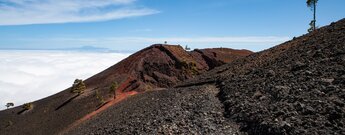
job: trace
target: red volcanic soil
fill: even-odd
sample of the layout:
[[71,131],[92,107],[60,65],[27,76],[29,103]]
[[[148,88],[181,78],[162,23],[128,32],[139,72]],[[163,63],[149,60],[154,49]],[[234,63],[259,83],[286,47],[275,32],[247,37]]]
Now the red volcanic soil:
[[117,82],[118,84],[127,83],[121,91],[137,91],[139,92],[149,90],[153,88],[165,88],[173,86],[178,82],[194,77],[194,76],[224,64],[245,56],[252,54],[253,52],[246,50],[237,50],[222,48],[196,50],[189,52],[184,50],[181,46],[171,45],[153,45],[138,52],[106,70],[86,80],[86,84],[94,86],[101,87],[109,86],[113,82]]
[[[17,113],[23,111],[22,106],[0,111],[0,130],[1,134],[8,135],[18,134],[35,135],[58,134],[82,123],[90,118],[134,94],[145,91],[154,90],[171,87],[184,80],[192,78],[197,75],[207,71],[215,67],[246,56],[253,52],[245,50],[235,50],[223,48],[215,49],[207,49],[191,51],[185,51],[181,46],[167,45],[153,45],[130,56],[122,61],[100,73],[99,73],[84,81],[87,87],[83,94],[79,96],[72,94],[69,88],[49,97],[33,102],[33,109],[20,114]],[[112,83],[116,83],[120,86],[118,86],[115,93],[111,92],[110,87]],[[99,98],[104,99],[105,103],[101,102]],[[113,97],[116,93],[116,98]]]

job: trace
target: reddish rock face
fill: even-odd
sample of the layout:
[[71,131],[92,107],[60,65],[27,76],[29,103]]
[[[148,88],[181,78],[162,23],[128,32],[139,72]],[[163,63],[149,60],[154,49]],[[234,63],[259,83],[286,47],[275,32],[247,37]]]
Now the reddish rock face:
[[231,62],[236,59],[252,54],[252,52],[247,50],[236,50],[224,48],[206,49],[197,49],[193,51],[185,51],[181,46],[173,45],[165,45],[157,44],[144,49],[130,56],[117,64],[98,74],[85,81],[87,85],[93,87],[108,87],[113,82],[120,84],[117,92],[139,91],[137,92],[149,90],[155,88],[165,88],[170,87],[181,81],[192,78],[197,75],[220,65]]

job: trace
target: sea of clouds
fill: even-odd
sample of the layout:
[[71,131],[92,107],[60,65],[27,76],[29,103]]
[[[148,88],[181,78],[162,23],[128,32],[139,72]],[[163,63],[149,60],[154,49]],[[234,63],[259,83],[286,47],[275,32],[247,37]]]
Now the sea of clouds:
[[0,110],[5,109],[5,104],[8,102],[13,102],[17,106],[27,102],[31,102],[51,95],[61,91],[71,86],[73,82],[76,78],[82,79],[86,79],[97,73],[98,73],[115,64],[131,54],[119,53],[109,53],[87,52],[49,51],[7,50],[0,50]]

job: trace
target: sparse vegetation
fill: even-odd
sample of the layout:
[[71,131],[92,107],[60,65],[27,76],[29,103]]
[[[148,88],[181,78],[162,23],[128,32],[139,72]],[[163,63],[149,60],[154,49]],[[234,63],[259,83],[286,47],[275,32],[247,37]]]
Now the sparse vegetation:
[[308,32],[311,32],[317,29],[316,24],[316,9],[318,0],[307,0],[307,2],[306,2],[308,7],[313,11],[313,20],[309,23],[310,27],[308,30]]
[[97,99],[99,100],[100,104],[104,104],[105,102],[104,98],[101,96],[98,90],[96,90],[95,94]]
[[110,93],[112,93],[114,97],[115,100],[116,96],[116,90],[118,87],[118,83],[117,82],[113,82],[110,87],[109,90],[110,88]]
[[31,110],[33,108],[33,104],[31,103],[27,103],[23,104],[22,108],[25,110]]
[[197,75],[199,72],[196,66],[196,63],[194,62],[190,62],[182,61],[181,63],[180,61],[180,66],[183,71],[183,72],[194,75]]
[[188,46],[187,44],[185,47],[186,52],[187,51],[191,50]]
[[10,102],[5,105],[7,108],[8,109],[10,107],[14,106],[14,103]]
[[153,89],[154,88],[150,85],[148,84],[146,85],[145,86],[145,90],[148,91]]
[[13,125],[13,123],[10,119],[9,121],[8,119],[6,127],[9,127]]
[[78,95],[82,94],[86,88],[86,86],[83,81],[84,80],[78,79],[76,79],[73,84],[71,90],[72,93],[78,93]]

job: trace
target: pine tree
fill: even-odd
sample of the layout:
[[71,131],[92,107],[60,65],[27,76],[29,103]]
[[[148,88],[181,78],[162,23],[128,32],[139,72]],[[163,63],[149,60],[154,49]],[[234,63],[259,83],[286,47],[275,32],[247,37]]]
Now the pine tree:
[[10,103],[12,102],[8,103],[4,106],[6,106],[8,108],[15,105],[13,104],[15,103]]
[[73,84],[71,90],[72,93],[78,93],[79,95],[83,93],[86,88],[86,86],[83,81],[84,80],[78,79],[76,79]]
[[307,2],[306,2],[308,7],[313,11],[313,20],[309,23],[310,27],[308,30],[308,32],[312,32],[312,31],[316,30],[316,9],[318,0],[307,0]]

